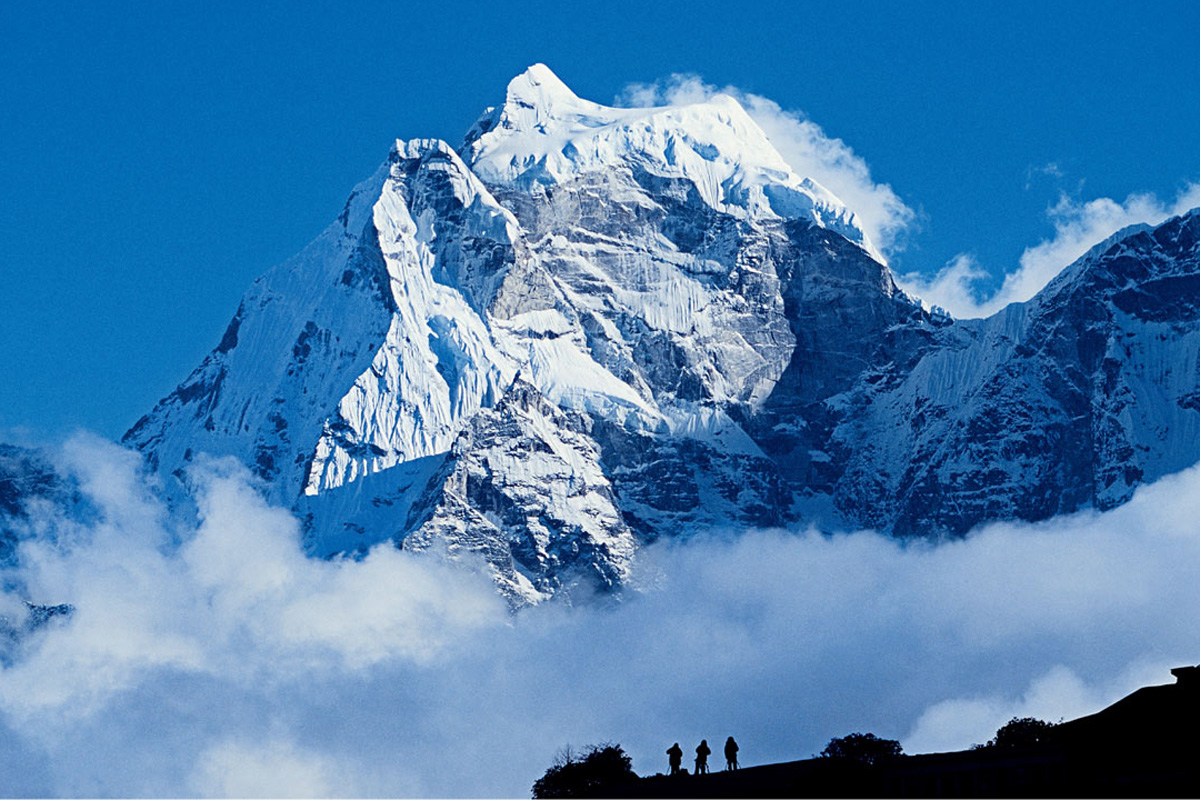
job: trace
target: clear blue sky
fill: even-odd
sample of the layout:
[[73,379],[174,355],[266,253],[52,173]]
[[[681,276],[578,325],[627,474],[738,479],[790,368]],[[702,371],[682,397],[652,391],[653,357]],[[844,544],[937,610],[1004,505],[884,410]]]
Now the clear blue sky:
[[[1169,200],[1185,181],[1200,180],[1200,14],[1195,3],[864,3],[552,2],[428,3],[49,2],[0,4],[0,438],[16,427],[53,437],[82,426],[116,438],[214,347],[250,280],[300,248],[337,215],[349,190],[382,160],[392,139],[432,135],[456,142],[482,109],[501,100],[507,80],[535,61],[547,62],[579,95],[607,103],[627,85],[686,72],[772,98],[786,108],[797,109],[851,146],[922,218],[894,265],[901,271],[935,271],[962,251],[998,273],[1014,268],[1023,249],[1053,234],[1045,212],[1064,191],[1082,200],[1149,190]],[[1036,170],[1057,163],[1060,176]]]

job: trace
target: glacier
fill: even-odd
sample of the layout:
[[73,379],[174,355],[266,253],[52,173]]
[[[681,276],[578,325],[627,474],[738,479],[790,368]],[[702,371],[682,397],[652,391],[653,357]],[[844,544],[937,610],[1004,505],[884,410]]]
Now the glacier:
[[1121,231],[1067,268],[1035,298],[982,320],[956,320],[902,291],[851,209],[818,183],[793,171],[736,99],[721,94],[692,105],[620,109],[583,100],[540,63],[511,80],[502,103],[483,112],[458,147],[433,138],[396,141],[378,170],[353,190],[338,218],[307,247],[251,285],[218,345],[184,381],[124,436],[162,477],[172,503],[187,504],[188,467],[202,454],[234,457],[251,467],[269,501],[292,508],[303,523],[306,548],[313,557],[354,556],[382,543],[483,564],[513,606],[614,592],[627,582],[638,547],[661,537],[685,539],[703,530],[814,524],[826,530],[867,526],[901,537],[954,537],[989,519],[1035,520],[1085,507],[1109,508],[1127,500],[1135,487],[1200,460],[1200,215]]

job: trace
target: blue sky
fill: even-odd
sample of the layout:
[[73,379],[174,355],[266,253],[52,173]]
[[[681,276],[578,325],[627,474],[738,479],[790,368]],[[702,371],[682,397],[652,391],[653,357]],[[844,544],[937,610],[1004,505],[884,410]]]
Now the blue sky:
[[1121,208],[1170,208],[1200,173],[1200,118],[1195,47],[1200,11],[1188,3],[908,3],[678,3],[617,2],[580,6],[546,3],[263,3],[252,9],[233,3],[9,3],[0,8],[0,360],[0,432],[57,436],[82,426],[114,438],[172,388],[216,343],[248,282],[301,247],[336,216],[352,186],[374,170],[393,139],[435,135],[455,143],[482,109],[501,100],[506,81],[535,61],[546,62],[580,95],[609,103],[632,83],[649,83],[682,72],[768,98],[842,139],[916,214],[892,263],[897,272],[934,274],[957,258],[992,275],[980,288],[994,288],[1031,247],[1052,239],[1101,197]]

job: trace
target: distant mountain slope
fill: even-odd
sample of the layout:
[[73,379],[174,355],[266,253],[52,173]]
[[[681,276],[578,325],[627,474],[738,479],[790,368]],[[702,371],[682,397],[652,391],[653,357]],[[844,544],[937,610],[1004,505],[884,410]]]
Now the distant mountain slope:
[[855,410],[834,434],[835,446],[847,455],[846,468],[836,488],[836,504],[854,520],[905,534],[962,533],[982,520],[1004,518],[1039,519],[1091,505],[1104,509],[1127,501],[1136,486],[1194,464],[1200,453],[1200,213],[1193,212],[1150,229],[1138,225],[1098,247],[1064,271],[1031,302],[1012,305],[989,319],[960,322],[941,331],[919,360],[909,366],[888,363],[865,375],[843,402]]
[[81,516],[88,512],[75,482],[60,475],[55,466],[36,449],[0,443],[0,568],[16,563],[19,542],[38,533],[38,527],[30,521],[30,515],[42,507],[64,511]]

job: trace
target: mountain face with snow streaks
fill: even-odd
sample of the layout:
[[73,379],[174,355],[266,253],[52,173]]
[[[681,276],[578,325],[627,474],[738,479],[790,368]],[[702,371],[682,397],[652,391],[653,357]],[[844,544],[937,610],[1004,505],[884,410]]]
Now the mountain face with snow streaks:
[[501,591],[515,603],[574,588],[587,594],[612,590],[626,580],[637,541],[624,519],[600,463],[599,449],[587,433],[585,420],[577,415],[565,413],[518,376],[496,406],[472,416],[457,438],[440,470],[433,477],[423,495],[423,507],[414,508],[402,545],[411,550],[436,549],[450,556],[461,554],[481,557],[490,567]]
[[1194,212],[1151,229],[1140,225],[1113,237],[1067,268],[1029,303],[1014,304],[988,319],[960,321],[940,331],[933,346],[909,370],[892,370],[881,380],[861,382],[848,402],[860,412],[833,437],[854,452],[836,492],[837,504],[855,519],[903,534],[962,533],[982,520],[1003,518],[1040,519],[1086,506],[1108,509],[1129,499],[1136,485],[1191,466],[1200,456],[1200,416],[1196,401],[1200,380],[1200,214]]
[[852,212],[824,187],[792,170],[737,101],[722,95],[687,107],[612,108],[581,99],[539,64],[511,81],[502,104],[483,113],[457,149],[437,140],[398,141],[377,173],[355,188],[340,217],[306,249],[253,284],[214,353],[125,436],[159,472],[185,482],[187,465],[200,453],[235,456],[251,467],[276,502],[292,506],[305,524],[306,545],[316,557],[361,552],[382,542],[483,564],[515,606],[556,594],[613,590],[626,582],[638,545],[665,536],[685,538],[703,530],[815,523],[823,527],[870,526],[904,536],[954,536],[987,519],[1038,519],[1087,506],[1106,508],[1127,500],[1134,487],[1200,459],[1200,258],[1195,215],[1121,233],[1069,267],[1037,297],[983,320],[952,321],[902,292]]

